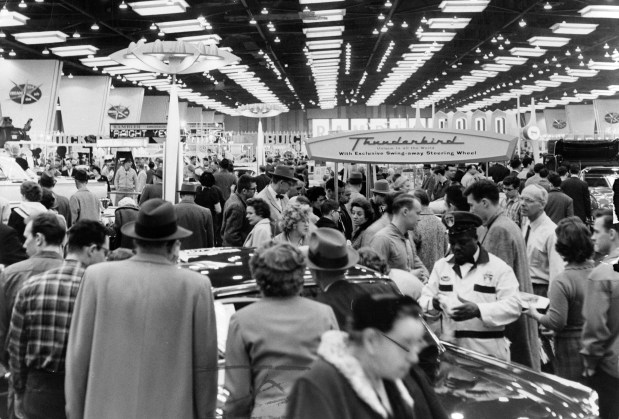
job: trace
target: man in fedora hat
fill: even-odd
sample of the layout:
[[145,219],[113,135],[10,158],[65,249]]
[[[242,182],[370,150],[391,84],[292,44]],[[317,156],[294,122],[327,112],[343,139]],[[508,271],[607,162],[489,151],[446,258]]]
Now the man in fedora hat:
[[139,202],[140,206],[145,202],[150,199],[157,198],[162,198],[163,194],[163,169],[159,168],[155,170],[154,175],[152,180],[152,184],[147,184],[142,191]]
[[88,190],[87,185],[89,178],[88,174],[85,170],[79,169],[73,171],[73,175],[77,189],[77,191],[70,197],[69,202],[71,213],[71,222],[74,223],[80,220],[89,219],[97,221],[100,221],[102,206],[99,200],[93,193]]
[[347,270],[355,265],[359,258],[357,251],[346,245],[346,238],[341,232],[332,228],[319,228],[310,234],[307,252],[307,266],[316,282],[323,292],[316,297],[317,301],[328,305],[332,308],[341,329],[346,328],[348,319],[352,312],[353,302],[362,295],[371,294],[401,294],[394,283],[363,283],[355,284],[348,282],[345,276]]
[[428,283],[423,290],[419,302],[425,312],[442,312],[443,339],[454,341],[460,346],[508,361],[510,357],[509,341],[505,337],[505,326],[517,320],[521,314],[521,305],[518,297],[519,285],[513,270],[504,261],[489,253],[478,243],[477,228],[482,225],[482,219],[473,213],[461,211],[455,211],[445,215],[443,220],[448,228],[449,240],[453,254],[438,260],[435,264]]
[[93,265],[86,269],[75,305],[68,341],[65,387],[67,416],[73,419],[92,418],[186,418],[203,419],[214,417],[217,397],[217,336],[211,283],[206,276],[176,266],[181,240],[193,234],[178,225],[173,204],[159,199],[153,199],[143,203],[136,220],[123,226],[122,233],[134,239],[137,254],[130,259]]
[[380,179],[375,182],[374,187],[370,191],[372,192],[373,196],[370,201],[374,210],[375,215],[377,219],[381,217],[382,214],[384,214],[386,205],[385,202],[385,197],[390,193],[390,189],[389,182],[384,179]]
[[297,178],[294,177],[294,167],[280,165],[275,167],[271,173],[271,183],[255,196],[262,199],[269,204],[270,210],[270,217],[275,229],[275,234],[279,234],[281,230],[279,226],[283,211],[288,204],[289,200],[287,193],[290,188],[297,184]]
[[198,205],[194,202],[197,191],[197,185],[193,183],[183,183],[179,192],[181,199],[179,203],[174,206],[176,213],[179,226],[187,229],[193,232],[192,235],[181,240],[181,249],[192,249],[210,247],[214,247],[214,235],[213,218],[210,210]]
[[346,205],[347,209],[350,213],[351,208],[350,206],[353,201],[358,198],[363,198],[365,193],[366,192],[362,189],[363,183],[363,176],[361,172],[357,171],[351,171],[347,182],[347,186],[351,192],[351,196],[349,201]]

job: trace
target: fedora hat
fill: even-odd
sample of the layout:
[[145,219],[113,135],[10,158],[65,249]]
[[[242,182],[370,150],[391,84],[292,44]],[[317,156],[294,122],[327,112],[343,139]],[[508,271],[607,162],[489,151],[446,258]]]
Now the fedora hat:
[[190,182],[186,182],[182,183],[181,187],[178,191],[179,193],[184,194],[197,194],[197,189],[198,185]]
[[348,178],[348,182],[351,183],[358,183],[356,184],[362,183],[363,179],[363,176],[361,172],[357,171],[351,171]]
[[372,192],[377,194],[386,195],[390,193],[390,189],[388,181],[384,179],[380,179],[375,182],[374,187],[371,191]]
[[309,239],[307,254],[307,267],[314,270],[335,271],[344,270],[356,265],[359,258],[357,251],[347,246],[345,236],[336,229],[324,227],[325,228],[319,228],[312,232]]
[[276,176],[290,180],[296,182],[297,180],[298,179],[294,177],[294,173],[295,169],[291,166],[280,165],[275,167],[274,171],[269,172],[272,176]]
[[121,227],[122,234],[132,238],[147,241],[166,241],[185,238],[191,235],[191,231],[178,226],[177,219],[173,204],[158,198],[154,198],[145,202],[140,209],[136,220],[128,223]]

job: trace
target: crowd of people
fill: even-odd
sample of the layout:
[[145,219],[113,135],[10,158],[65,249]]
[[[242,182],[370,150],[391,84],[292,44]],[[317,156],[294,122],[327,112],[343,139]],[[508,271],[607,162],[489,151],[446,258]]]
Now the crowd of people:
[[[353,168],[344,179],[334,172],[319,186],[310,186],[305,161],[268,161],[257,176],[235,174],[231,162],[223,158],[216,168],[188,159],[177,205],[161,200],[162,167],[125,160],[115,173],[107,166],[97,174],[113,185],[118,201],[113,224],[102,225],[100,203],[86,187],[93,180],[87,171],[71,168],[77,191],[65,202],[53,192],[55,173],[45,172],[38,182],[22,183],[23,202],[13,209],[0,229],[0,262],[6,266],[0,275],[0,340],[4,345],[0,360],[11,373],[9,414],[28,418],[213,417],[217,400],[217,344],[213,295],[208,277],[175,266],[181,250],[220,246],[255,248],[249,267],[264,298],[232,314],[227,334],[224,417],[356,418],[447,418],[426,377],[416,365],[426,343],[421,315],[441,338],[480,353],[587,384],[599,393],[601,419],[618,419],[619,410],[619,229],[610,210],[592,211],[587,184],[578,179],[579,167],[559,168],[556,173],[526,157],[486,168],[476,164],[425,165],[421,180],[390,169],[380,173],[370,187],[363,167]],[[368,284],[347,282],[346,271],[358,264],[387,275],[392,281]],[[313,300],[300,296],[307,268],[320,290]],[[549,298],[547,311],[535,309],[535,296]],[[44,204],[45,190],[56,202]],[[263,389],[262,383],[269,380],[277,385]]]

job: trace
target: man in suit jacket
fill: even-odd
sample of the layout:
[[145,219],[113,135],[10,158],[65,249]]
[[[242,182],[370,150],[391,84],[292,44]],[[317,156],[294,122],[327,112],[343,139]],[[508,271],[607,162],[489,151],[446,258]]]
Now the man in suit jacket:
[[271,221],[274,226],[274,234],[276,235],[282,232],[279,223],[282,217],[282,213],[288,204],[289,200],[287,193],[292,186],[297,184],[297,180],[294,176],[294,167],[281,165],[276,167],[270,174],[272,175],[270,184],[263,189],[256,197],[262,199],[269,204],[270,210],[270,217]]
[[214,242],[213,219],[210,210],[201,206],[197,205],[194,201],[197,190],[197,185],[193,183],[183,183],[179,192],[181,201],[175,205],[175,210],[179,225],[194,233],[190,236],[181,240],[181,249],[192,249],[210,247],[214,247]]
[[591,219],[591,201],[590,194],[587,183],[578,178],[579,170],[578,165],[574,164],[570,166],[571,176],[561,184],[561,190],[573,200],[574,215],[578,216],[585,223]]
[[0,265],[4,265],[6,267],[18,262],[22,261],[28,258],[24,248],[23,249],[22,243],[16,230],[4,224],[0,223]]
[[153,180],[153,184],[147,184],[144,188],[140,197],[139,205],[141,206],[145,202],[151,199],[156,198],[162,198],[163,194],[163,170],[160,168],[156,170],[152,180]]
[[229,199],[226,201],[223,212],[223,219],[221,229],[221,233],[223,246],[229,246],[242,247],[252,227],[246,217],[246,201],[254,196],[256,188],[256,184],[253,178],[248,175],[242,175],[238,180],[236,192],[230,195]]
[[[199,419],[214,417],[217,400],[217,335],[211,283],[207,277],[187,269],[179,269],[176,263],[180,249],[180,240],[192,234],[178,225],[173,205],[160,199],[151,199],[140,208],[137,220],[124,225],[121,232],[135,240],[137,254],[128,260],[99,263],[86,269],[75,304],[67,346],[65,387],[67,417],[74,419],[92,418],[171,417]],[[172,397],[152,397],[172,391]]]
[[351,240],[353,228],[352,218],[346,206],[350,199],[352,193],[350,187],[338,179],[338,194],[336,198],[335,193],[335,179],[331,178],[326,182],[325,187],[328,199],[336,201],[339,203],[340,209],[339,213],[340,217],[338,222],[339,230],[343,232],[347,240]]
[[548,200],[544,209],[544,210],[554,223],[557,224],[563,219],[574,215],[573,200],[571,198],[561,191],[561,177],[556,173],[552,173],[547,177],[552,186],[548,194]]
[[269,172],[273,170],[271,165],[263,166],[262,164],[259,168],[260,172],[260,174],[255,178],[257,187],[257,192],[261,192],[271,181],[270,177],[266,174],[267,170],[267,168]]
[[53,175],[47,172],[43,172],[39,180],[39,185],[43,188],[50,190],[54,195],[56,199],[55,204],[53,208],[61,215],[65,218],[65,221],[68,226],[72,225],[70,204],[69,203],[69,198],[55,193],[53,189],[56,183],[56,180]]

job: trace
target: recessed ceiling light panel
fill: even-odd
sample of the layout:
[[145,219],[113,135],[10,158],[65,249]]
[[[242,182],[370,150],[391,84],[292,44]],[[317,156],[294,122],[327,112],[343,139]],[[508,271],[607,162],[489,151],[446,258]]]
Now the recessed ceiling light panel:
[[578,11],[582,17],[589,18],[608,18],[615,19],[619,18],[619,6],[609,5],[590,5]]
[[469,23],[471,19],[469,18],[433,18],[428,20],[428,27],[431,29],[462,29],[466,27]]
[[309,38],[335,37],[342,36],[344,30],[344,26],[329,26],[327,27],[323,27],[303,28],[304,34]]
[[335,9],[333,10],[327,10],[313,11],[309,13],[302,13],[302,19],[303,23],[308,24],[329,22],[336,21],[342,21],[346,13],[346,9]]
[[553,37],[535,36],[528,39],[529,44],[534,46],[545,47],[561,47],[570,42],[570,38],[562,37]]
[[68,35],[60,31],[46,31],[42,32],[29,32],[17,33],[13,34],[14,38],[19,42],[29,45],[47,44],[54,43],[60,43],[65,42],[68,37]]
[[82,56],[94,55],[98,50],[98,48],[91,45],[78,45],[76,46],[72,46],[58,47],[50,48],[52,53],[61,57]]
[[8,11],[5,8],[0,14],[0,27],[7,27],[22,26],[26,24],[29,17],[23,15],[17,12],[13,11]]
[[133,10],[133,11],[142,16],[150,16],[171,14],[184,13],[189,6],[187,2],[183,0],[150,0],[148,1],[144,1],[129,3],[128,4]]
[[192,20],[173,21],[165,22],[161,22],[157,24],[160,30],[165,33],[173,33],[194,32],[201,31],[205,29],[201,22],[197,19],[190,19]]
[[439,7],[443,13],[479,13],[485,10],[490,2],[489,0],[446,0],[440,3]]
[[552,25],[550,29],[556,34],[561,34],[584,35],[589,34],[596,30],[598,24],[569,23],[563,22]]
[[515,56],[532,57],[540,57],[544,55],[547,51],[546,49],[538,48],[515,47],[509,50],[510,54]]

